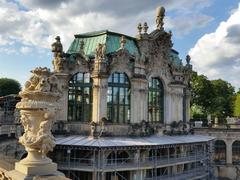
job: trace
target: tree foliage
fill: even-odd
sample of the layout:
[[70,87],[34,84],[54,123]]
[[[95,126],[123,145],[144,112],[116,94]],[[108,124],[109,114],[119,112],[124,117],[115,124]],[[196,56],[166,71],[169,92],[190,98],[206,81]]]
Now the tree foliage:
[[[190,84],[192,89],[192,99],[191,104],[193,108],[192,109],[192,113],[201,112],[199,115],[207,117],[207,114],[212,114],[213,116],[222,117],[232,116],[233,115],[234,103],[234,88],[231,84],[226,81],[220,79],[216,80],[208,80],[208,78],[207,77],[203,75],[199,75],[195,72],[193,72]],[[196,111],[196,106],[200,110]]]
[[222,117],[231,116],[233,115],[234,103],[234,88],[231,84],[226,81],[219,79],[217,80],[212,80],[211,83],[213,86],[213,91],[214,97],[212,107],[212,113],[216,116]]
[[240,117],[240,91],[239,91],[236,96],[234,106],[234,116],[239,117]]
[[21,89],[21,86],[19,82],[13,79],[5,78],[0,78],[0,96],[3,96],[11,94],[18,94]]
[[197,107],[200,109],[197,111],[201,111],[203,113],[201,114],[206,114],[210,112],[211,112],[212,104],[214,96],[213,93],[213,88],[211,83],[207,78],[207,77],[203,75],[199,75],[195,72],[193,72],[190,84],[191,85],[192,93],[191,103],[192,107],[194,105],[195,109]]

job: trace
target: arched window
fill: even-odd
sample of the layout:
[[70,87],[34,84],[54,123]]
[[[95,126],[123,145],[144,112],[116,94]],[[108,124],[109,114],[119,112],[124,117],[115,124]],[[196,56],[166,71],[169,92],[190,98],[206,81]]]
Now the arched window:
[[222,140],[216,140],[214,145],[215,151],[215,155],[214,159],[216,163],[221,164],[225,164],[226,162],[226,145],[224,141]]
[[114,73],[109,77],[108,82],[108,89],[107,108],[108,120],[115,123],[125,123],[130,121],[130,83],[128,77],[123,73]]
[[149,82],[148,99],[148,121],[153,122],[159,122],[163,123],[164,115],[164,90],[163,85],[160,79],[156,78],[151,78],[151,80]]
[[77,121],[88,122],[91,120],[92,108],[92,80],[89,73],[78,73],[74,75],[73,75],[69,82],[68,101],[68,120],[73,121]]
[[234,141],[234,143],[232,145],[232,163],[235,164],[240,164],[240,141]]

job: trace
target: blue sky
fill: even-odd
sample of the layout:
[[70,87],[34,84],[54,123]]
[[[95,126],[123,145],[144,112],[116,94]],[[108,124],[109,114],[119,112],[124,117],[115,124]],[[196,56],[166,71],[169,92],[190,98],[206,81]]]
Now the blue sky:
[[51,67],[52,54],[49,48],[56,35],[60,35],[62,39],[65,51],[73,39],[73,35],[77,33],[106,29],[135,36],[137,32],[136,25],[140,22],[147,22],[149,26],[149,32],[155,29],[155,10],[157,6],[162,5],[166,8],[165,29],[172,30],[174,47],[180,53],[180,57],[183,58],[189,53],[192,58],[192,63],[195,70],[206,75],[211,79],[216,79],[221,78],[228,81],[238,89],[240,85],[239,72],[240,74],[240,15],[239,0],[133,0],[114,0],[110,1],[106,0],[50,0],[18,0],[12,1],[4,0],[0,0],[0,77],[7,77],[17,79],[23,85],[30,75],[30,70],[38,66],[44,66]]

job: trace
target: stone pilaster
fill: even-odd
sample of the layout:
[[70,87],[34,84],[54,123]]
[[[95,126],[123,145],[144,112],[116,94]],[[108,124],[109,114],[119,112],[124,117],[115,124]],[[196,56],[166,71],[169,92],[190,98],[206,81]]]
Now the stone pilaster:
[[227,141],[226,146],[226,163],[228,164],[232,164],[232,141]]
[[99,123],[102,118],[107,118],[107,95],[108,85],[108,81],[107,77],[94,76],[92,77],[93,81],[93,99],[92,116],[92,121]]
[[148,84],[147,80],[139,78],[133,78],[131,82],[132,82],[131,87],[132,90],[131,95],[131,123],[139,123],[143,120],[147,121],[148,115],[147,116],[148,109],[147,111],[148,105],[148,92],[147,90]]
[[171,105],[172,107],[171,102],[171,95],[170,91],[165,91],[164,94],[164,123],[169,124],[171,123],[171,114],[172,116],[171,109]]
[[186,122],[189,122],[190,118],[190,107],[191,93],[189,89],[186,89]]
[[59,100],[59,104],[61,111],[57,111],[59,112],[56,114],[56,120],[65,121],[67,121],[68,117],[67,116],[68,110],[67,106],[68,108],[68,85],[69,75],[65,73],[57,73],[55,74],[58,78],[59,82],[59,86],[63,88],[62,94]]

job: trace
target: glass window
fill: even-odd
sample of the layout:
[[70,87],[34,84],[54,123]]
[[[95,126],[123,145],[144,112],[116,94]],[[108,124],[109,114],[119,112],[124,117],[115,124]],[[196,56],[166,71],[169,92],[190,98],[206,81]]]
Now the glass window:
[[214,157],[215,163],[220,164],[225,164],[226,162],[226,145],[224,141],[222,140],[216,140],[214,145],[215,151]]
[[151,78],[151,79],[149,82],[148,101],[148,121],[151,122],[159,122],[163,123],[164,113],[164,90],[161,80],[157,78]]
[[232,163],[235,164],[239,165],[240,163],[240,141],[235,141],[232,145]]
[[73,121],[79,121],[86,122],[91,121],[92,107],[92,80],[89,73],[78,73],[74,75],[73,75],[69,82],[68,99],[68,120]]
[[108,110],[108,119],[110,122],[117,123],[126,123],[130,121],[130,84],[127,76],[123,73],[114,73],[109,77],[108,82],[108,104],[107,102]]

